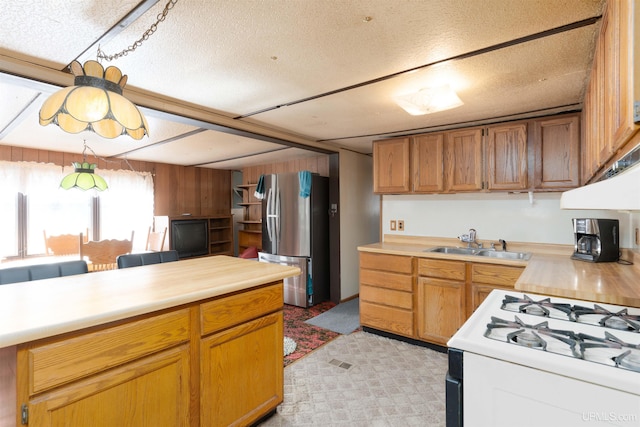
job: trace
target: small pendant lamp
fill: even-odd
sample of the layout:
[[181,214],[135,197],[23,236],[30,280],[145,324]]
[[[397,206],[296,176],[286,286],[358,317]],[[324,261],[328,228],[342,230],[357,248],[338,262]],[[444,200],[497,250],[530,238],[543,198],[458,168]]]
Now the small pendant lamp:
[[95,163],[90,163],[86,161],[86,152],[87,146],[85,140],[83,152],[83,162],[71,162],[74,167],[74,172],[64,177],[60,183],[60,187],[66,190],[74,188],[85,190],[95,189],[98,191],[102,191],[108,188],[106,181],[99,175],[95,174],[95,170],[97,166]]

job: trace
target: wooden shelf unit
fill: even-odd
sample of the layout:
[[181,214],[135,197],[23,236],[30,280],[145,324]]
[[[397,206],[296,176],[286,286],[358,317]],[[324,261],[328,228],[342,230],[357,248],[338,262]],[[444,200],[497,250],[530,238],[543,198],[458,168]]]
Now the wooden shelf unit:
[[194,216],[186,215],[181,216],[158,216],[154,217],[154,229],[157,230],[167,227],[168,232],[165,241],[164,250],[174,249],[171,243],[171,231],[172,227],[171,223],[174,221],[189,220],[197,220],[202,219],[207,221],[209,252],[207,256],[218,255],[226,255],[233,256],[234,252],[233,237],[233,221],[231,215]]
[[232,216],[222,216],[220,217],[211,217],[207,218],[209,222],[209,255],[233,255],[233,231]]
[[238,232],[238,250],[240,254],[249,247],[255,247],[260,251],[262,247],[262,201],[256,198],[254,194],[257,183],[249,183],[236,186],[243,191],[243,202],[238,204],[244,208],[243,219],[237,222],[243,226]]

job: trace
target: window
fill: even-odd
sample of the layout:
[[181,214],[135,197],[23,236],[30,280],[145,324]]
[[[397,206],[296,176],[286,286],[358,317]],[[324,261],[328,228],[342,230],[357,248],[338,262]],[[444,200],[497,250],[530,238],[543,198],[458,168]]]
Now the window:
[[0,232],[3,237],[0,241],[0,258],[20,258],[45,254],[43,230],[49,235],[71,233],[89,233],[89,238],[110,239],[129,239],[135,230],[134,250],[144,250],[148,228],[153,222],[153,183],[151,174],[128,171],[99,170],[109,185],[109,189],[103,192],[67,190],[58,189],[58,185],[63,176],[73,171],[71,167],[64,167],[48,164],[25,162],[0,162],[0,180],[3,184],[0,189]]

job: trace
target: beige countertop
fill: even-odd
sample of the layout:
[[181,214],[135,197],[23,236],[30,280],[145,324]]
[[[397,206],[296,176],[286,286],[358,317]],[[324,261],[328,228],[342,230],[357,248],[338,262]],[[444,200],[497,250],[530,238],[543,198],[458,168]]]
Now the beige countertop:
[[265,263],[225,256],[213,256],[145,266],[5,285],[0,286],[0,348],[102,324],[223,295],[291,277],[300,273],[298,268]]
[[531,252],[533,256],[527,261],[503,260],[474,256],[466,256],[425,252],[429,248],[436,246],[464,246],[455,239],[425,238],[408,237],[393,237],[382,242],[358,247],[358,251],[444,259],[522,266],[526,267],[515,285],[515,289],[523,292],[570,298],[635,307],[640,307],[640,257],[633,251],[624,250],[623,258],[633,260],[635,265],[626,265],[618,263],[594,263],[570,259],[573,248],[568,246],[518,243],[509,244],[508,250]]

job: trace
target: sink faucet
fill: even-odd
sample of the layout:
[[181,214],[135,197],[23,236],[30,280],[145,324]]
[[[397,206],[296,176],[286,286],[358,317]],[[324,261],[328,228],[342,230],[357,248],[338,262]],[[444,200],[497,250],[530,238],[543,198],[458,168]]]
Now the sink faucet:
[[464,234],[458,237],[460,241],[467,243],[469,248],[471,248],[474,243],[478,248],[482,248],[482,243],[477,242],[476,239],[476,230],[474,229],[470,229],[468,234]]
[[[500,243],[502,247],[502,251],[507,251],[507,243],[505,240],[501,239],[499,239],[499,245]],[[496,246],[495,242],[492,242],[491,245],[491,249],[495,250],[495,246]]]

